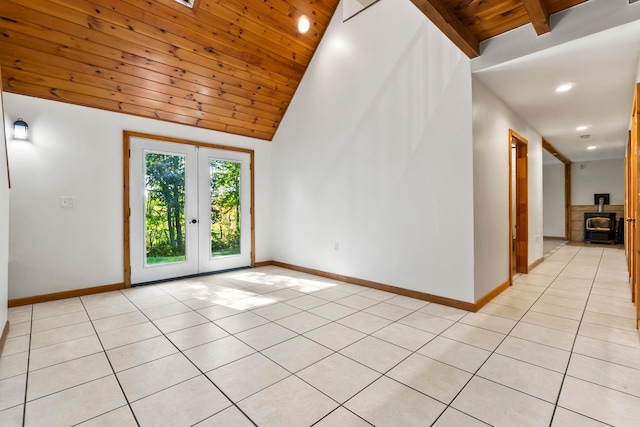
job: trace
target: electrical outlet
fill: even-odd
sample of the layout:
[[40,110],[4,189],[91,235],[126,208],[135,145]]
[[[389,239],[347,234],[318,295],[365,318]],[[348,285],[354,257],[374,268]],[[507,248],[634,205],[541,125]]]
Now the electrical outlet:
[[71,196],[61,196],[60,201],[61,199],[61,207],[67,209],[71,209],[75,208],[75,197]]
[[339,249],[339,244],[340,243],[336,242],[334,244],[334,249],[337,253],[338,252],[340,248]]

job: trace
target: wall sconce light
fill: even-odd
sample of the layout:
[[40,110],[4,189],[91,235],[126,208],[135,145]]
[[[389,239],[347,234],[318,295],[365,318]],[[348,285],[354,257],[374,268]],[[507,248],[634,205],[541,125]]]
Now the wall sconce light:
[[18,119],[18,120],[13,123],[13,129],[14,139],[23,140],[27,140],[28,138],[28,124],[21,118]]

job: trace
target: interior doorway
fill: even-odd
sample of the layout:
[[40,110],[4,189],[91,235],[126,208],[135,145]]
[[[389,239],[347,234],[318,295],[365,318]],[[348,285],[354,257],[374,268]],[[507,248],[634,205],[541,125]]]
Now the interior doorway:
[[[544,150],[564,165],[564,182],[558,183],[564,186],[564,238],[567,242],[571,240],[571,231],[572,227],[571,220],[571,161],[561,153],[550,143],[543,137],[542,142],[543,151]],[[544,161],[543,168],[547,166],[547,161]],[[543,234],[547,236],[546,228]],[[544,179],[546,179],[546,174],[543,173]],[[544,214],[546,216],[546,205],[545,207]]]
[[528,156],[528,151],[527,140],[512,130],[509,130],[509,201],[510,251],[511,255],[510,260],[510,278],[515,273],[528,273],[529,268],[528,259],[528,166],[527,162]]
[[227,149],[206,144],[196,144],[141,135],[125,135],[125,201],[125,267],[125,280],[130,285],[245,267],[253,265],[252,165],[253,154],[251,150]]

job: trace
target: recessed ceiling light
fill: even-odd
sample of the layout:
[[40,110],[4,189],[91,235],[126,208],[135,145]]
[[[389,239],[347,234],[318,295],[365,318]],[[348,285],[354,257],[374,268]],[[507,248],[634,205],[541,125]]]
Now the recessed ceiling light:
[[304,15],[299,18],[298,25],[298,29],[301,34],[305,34],[310,28],[310,23],[309,19],[305,16]]
[[596,148],[596,146],[588,146],[587,149],[590,150],[595,150]]
[[573,86],[572,84],[566,83],[568,84],[563,84],[559,86],[554,90],[557,92],[565,92],[570,90]]
[[577,132],[578,131],[582,131],[588,129],[588,126],[584,125],[583,125],[576,127]]

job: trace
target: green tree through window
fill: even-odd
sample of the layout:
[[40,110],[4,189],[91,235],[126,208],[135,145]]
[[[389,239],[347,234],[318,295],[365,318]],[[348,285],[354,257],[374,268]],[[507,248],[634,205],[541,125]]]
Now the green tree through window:
[[237,162],[218,160],[210,160],[211,189],[211,256],[240,254],[240,177],[241,164]]
[[183,261],[186,259],[185,252],[184,215],[185,195],[185,156],[157,153],[146,153],[146,237],[147,259],[148,264]]

